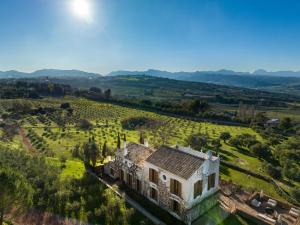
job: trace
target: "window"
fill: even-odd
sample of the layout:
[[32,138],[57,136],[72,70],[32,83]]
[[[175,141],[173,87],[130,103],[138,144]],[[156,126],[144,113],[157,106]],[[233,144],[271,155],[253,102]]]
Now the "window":
[[157,184],[158,184],[158,172],[155,170],[150,168],[149,171],[149,180],[154,183]]
[[208,176],[208,190],[210,190],[210,189],[215,187],[215,173]]
[[124,172],[125,171],[121,170],[121,181],[124,181],[125,183],[125,179]]
[[195,183],[194,184],[194,200],[198,195],[199,197],[202,193],[203,189],[202,190],[203,184],[202,180],[200,180]]
[[163,181],[166,181],[167,177],[166,179],[166,175],[163,175],[162,177]]
[[151,187],[150,190],[150,197],[155,200],[157,201],[158,194],[156,189]]
[[173,211],[178,214],[180,214],[180,205],[177,201],[173,200],[171,200],[171,204],[172,210]]
[[136,188],[137,192],[141,192],[141,181],[138,179],[136,179]]
[[114,169],[110,168],[110,173],[112,176],[116,176],[115,175]]
[[127,176],[127,183],[129,187],[132,187],[132,175],[128,173]]
[[171,193],[180,197],[181,197],[181,183],[178,181],[174,179],[170,179],[170,191]]

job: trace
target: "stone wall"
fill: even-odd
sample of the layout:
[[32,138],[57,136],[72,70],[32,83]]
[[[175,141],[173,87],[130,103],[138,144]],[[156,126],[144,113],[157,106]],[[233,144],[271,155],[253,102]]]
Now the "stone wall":
[[167,186],[165,182],[161,181],[161,179],[159,179],[158,186],[157,185],[158,189],[159,197],[158,195],[159,203],[160,205],[165,208],[171,208],[170,203],[170,194]]

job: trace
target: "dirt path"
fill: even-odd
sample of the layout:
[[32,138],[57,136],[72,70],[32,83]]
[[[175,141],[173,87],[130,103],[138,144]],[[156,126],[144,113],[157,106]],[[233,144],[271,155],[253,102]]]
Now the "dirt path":
[[32,153],[36,153],[36,149],[31,145],[30,141],[27,137],[23,128],[21,128],[23,127],[19,128],[19,133],[22,138],[22,141],[25,147]]

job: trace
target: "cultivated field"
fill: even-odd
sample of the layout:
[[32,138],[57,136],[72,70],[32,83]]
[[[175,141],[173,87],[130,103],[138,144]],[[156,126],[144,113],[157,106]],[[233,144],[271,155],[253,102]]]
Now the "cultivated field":
[[[108,147],[115,150],[117,143],[117,136],[119,132],[121,135],[126,134],[127,141],[139,142],[139,130],[127,130],[123,128],[121,123],[124,119],[135,116],[142,116],[151,118],[162,121],[162,125],[156,129],[142,129],[151,147],[164,143],[170,145],[178,144],[187,146],[187,136],[200,132],[212,138],[218,138],[221,132],[228,131],[233,136],[246,133],[252,135],[256,135],[259,140],[263,141],[261,137],[255,132],[249,128],[233,126],[227,126],[201,122],[196,122],[187,120],[129,108],[103,103],[99,103],[82,99],[69,97],[60,99],[22,100],[23,103],[26,102],[37,108],[42,107],[55,108],[59,109],[61,103],[69,102],[73,111],[71,116],[60,110],[54,112],[49,114],[34,116],[27,116],[19,121],[22,125],[21,134],[15,137],[14,142],[10,144],[16,148],[21,145],[32,152],[47,154],[57,159],[64,157],[68,159],[63,177],[73,175],[78,178],[78,174],[82,173],[81,163],[72,158],[71,150],[78,144],[81,145],[85,142],[93,135],[100,147],[106,140]],[[222,160],[227,161],[244,168],[264,174],[262,167],[262,162],[248,152],[241,152],[234,148],[222,142],[221,155]],[[223,167],[221,177],[250,189],[263,190],[272,196],[280,198],[271,184],[259,179],[240,179],[246,176],[246,175],[238,171]],[[76,125],[80,119],[86,119],[94,125],[91,130],[82,130]],[[15,100],[0,100],[2,111],[9,107]]]

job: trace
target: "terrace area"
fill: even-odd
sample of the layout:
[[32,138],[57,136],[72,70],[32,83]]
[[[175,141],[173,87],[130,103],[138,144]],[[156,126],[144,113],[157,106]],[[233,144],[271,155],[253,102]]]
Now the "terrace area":
[[229,183],[222,182],[221,187],[222,193],[221,191],[220,200],[221,206],[227,211],[234,214],[238,214],[251,220],[259,224],[282,225],[296,225],[300,224],[300,209],[297,207],[287,203],[279,201],[261,192],[261,193],[256,192],[252,193],[247,192]]

